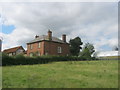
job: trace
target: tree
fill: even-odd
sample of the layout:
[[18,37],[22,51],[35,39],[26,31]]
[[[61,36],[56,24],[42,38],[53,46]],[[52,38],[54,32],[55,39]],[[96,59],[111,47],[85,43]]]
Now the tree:
[[118,51],[119,49],[116,45],[114,48],[115,51]]
[[93,44],[87,43],[86,43],[83,48],[82,53],[81,51],[80,56],[86,57],[90,58],[88,57],[92,57],[90,56],[95,52]]
[[93,53],[93,57],[98,57],[99,52],[98,51]]
[[87,43],[86,42],[85,47],[87,47],[88,48],[91,55],[92,55],[93,52],[95,52],[93,44]]
[[73,39],[70,39],[69,43],[70,45],[70,51],[71,55],[78,56],[78,55],[80,51],[80,49],[81,49],[83,48],[79,45],[82,45],[84,43],[82,42],[80,37],[77,37]]
[[91,55],[88,48],[86,47],[85,46],[80,54],[81,57],[83,57],[87,59],[91,58]]

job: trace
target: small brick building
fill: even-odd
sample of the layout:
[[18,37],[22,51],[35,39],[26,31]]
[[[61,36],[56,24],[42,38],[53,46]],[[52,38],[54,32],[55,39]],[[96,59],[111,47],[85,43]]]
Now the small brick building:
[[62,40],[61,40],[57,38],[52,36],[52,33],[49,29],[48,34],[48,35],[37,36],[36,34],[35,39],[27,43],[27,56],[31,56],[35,55],[39,56],[44,55],[60,55],[64,56],[65,55],[69,55],[70,51],[69,53],[69,45],[66,41],[66,36],[64,33],[62,36]]
[[16,47],[11,48],[7,49],[4,49],[6,50],[2,51],[10,56],[14,56],[20,54],[24,54],[25,51],[23,47],[22,46],[18,46]]

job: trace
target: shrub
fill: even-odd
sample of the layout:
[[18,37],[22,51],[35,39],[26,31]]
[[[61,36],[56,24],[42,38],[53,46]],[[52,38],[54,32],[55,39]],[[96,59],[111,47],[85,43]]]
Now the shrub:
[[88,60],[88,58],[84,57],[70,56],[41,56],[27,57],[23,56],[23,55],[9,56],[3,53],[2,56],[2,64],[3,66],[10,65],[26,65],[39,64],[43,64],[52,62],[63,61],[77,61],[84,60]]
[[4,53],[2,53],[2,64],[3,66],[7,65],[11,65],[14,64],[14,60],[13,57],[11,57]]

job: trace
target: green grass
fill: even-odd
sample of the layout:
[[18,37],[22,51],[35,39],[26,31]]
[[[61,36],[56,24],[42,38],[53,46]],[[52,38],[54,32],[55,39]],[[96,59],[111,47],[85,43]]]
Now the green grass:
[[3,88],[117,88],[118,86],[118,60],[106,60],[102,61],[76,61],[60,62],[55,62],[47,64],[31,65],[11,66],[7,66],[2,68],[3,72],[3,76],[2,80]]
[[118,58],[120,59],[120,56],[108,56],[104,57],[99,57],[102,59],[113,59],[111,60],[115,59],[119,59]]

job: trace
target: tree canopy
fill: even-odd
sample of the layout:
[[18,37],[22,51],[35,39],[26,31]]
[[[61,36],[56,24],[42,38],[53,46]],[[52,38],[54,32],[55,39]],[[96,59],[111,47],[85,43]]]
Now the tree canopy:
[[113,49],[113,50],[118,51],[119,50],[118,46],[115,46]]
[[91,55],[94,51],[95,52],[93,44],[87,43],[86,43],[84,47],[87,48],[88,48],[88,49]]
[[93,44],[87,43],[86,43],[83,48],[81,54],[80,52],[80,56],[88,58],[90,58],[93,53],[94,52],[95,52]]
[[73,39],[70,39],[69,43],[70,45],[70,51],[71,55],[78,56],[80,51],[80,49],[82,49],[81,45],[84,43],[82,42],[80,37],[77,37]]

